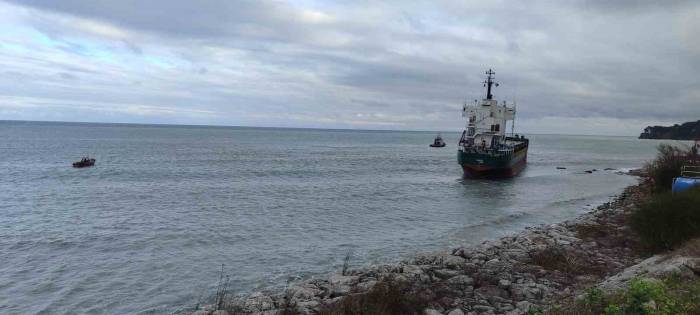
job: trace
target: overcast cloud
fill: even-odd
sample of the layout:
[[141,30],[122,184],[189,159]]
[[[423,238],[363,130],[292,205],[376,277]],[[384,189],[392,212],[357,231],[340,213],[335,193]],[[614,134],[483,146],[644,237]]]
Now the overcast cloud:
[[460,130],[464,124],[460,112],[462,104],[485,96],[481,83],[484,71],[492,67],[501,86],[495,90],[495,98],[518,102],[518,128],[527,133],[552,133],[634,135],[648,124],[669,124],[700,119],[700,3],[696,1],[336,1],[123,0],[119,1],[33,0],[0,2],[0,119],[199,124],[376,129]]

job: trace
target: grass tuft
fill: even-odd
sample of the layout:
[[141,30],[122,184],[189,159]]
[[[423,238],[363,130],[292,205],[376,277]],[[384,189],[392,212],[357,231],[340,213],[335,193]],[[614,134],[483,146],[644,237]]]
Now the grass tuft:
[[553,246],[551,246],[539,251],[535,252],[531,257],[534,264],[538,265],[544,269],[552,271],[556,270],[567,273],[579,275],[582,274],[594,274],[599,273],[602,271],[601,267],[595,265],[590,262],[584,257],[578,256],[561,248]]
[[674,249],[689,240],[700,235],[700,190],[694,189],[685,192],[673,194],[667,192],[653,196],[650,200],[640,206],[631,214],[630,223],[633,230],[639,235],[643,245],[652,252],[657,252]]
[[379,282],[369,291],[364,293],[345,296],[340,302],[322,307],[320,315],[369,314],[421,314],[423,309],[427,307],[430,300],[430,296],[424,292],[416,291],[408,283],[389,278]]

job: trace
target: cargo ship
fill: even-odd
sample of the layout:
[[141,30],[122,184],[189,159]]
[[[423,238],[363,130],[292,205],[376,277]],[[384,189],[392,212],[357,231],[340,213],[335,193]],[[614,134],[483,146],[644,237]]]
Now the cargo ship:
[[[500,103],[492,96],[492,89],[500,85],[494,81],[495,72],[490,69],[486,72],[486,79],[483,83],[486,88],[486,97],[480,101],[475,100],[473,105],[464,104],[462,114],[466,119],[466,126],[461,136],[458,146],[458,162],[462,167],[465,178],[506,178],[518,175],[526,166],[529,141],[524,136],[515,134],[514,129],[516,106],[515,102],[508,104],[504,101]],[[509,136],[506,132],[509,120],[511,131]]]

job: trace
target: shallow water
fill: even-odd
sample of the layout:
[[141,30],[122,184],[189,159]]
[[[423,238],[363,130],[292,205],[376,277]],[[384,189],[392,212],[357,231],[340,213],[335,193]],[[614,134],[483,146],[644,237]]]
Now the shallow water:
[[[504,181],[463,180],[455,155],[459,133],[442,134],[449,145],[441,149],[428,148],[434,133],[365,131],[50,123],[0,122],[0,256],[0,314],[171,313],[195,305],[200,297],[214,294],[221,263],[232,278],[232,291],[242,292],[282,285],[302,277],[338,270],[346,253],[351,253],[353,266],[392,261],[408,255],[498,237],[529,225],[555,222],[575,216],[636,182],[636,178],[601,169],[635,168],[653,156],[657,141],[620,137],[532,135],[527,168],[519,177]],[[74,169],[69,164],[88,153],[97,158],[96,168]],[[590,175],[582,171],[594,168],[600,170]]]

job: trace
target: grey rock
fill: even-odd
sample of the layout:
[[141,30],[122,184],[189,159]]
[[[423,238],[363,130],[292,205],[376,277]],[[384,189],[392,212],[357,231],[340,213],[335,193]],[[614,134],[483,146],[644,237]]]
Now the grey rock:
[[442,279],[448,279],[459,275],[460,273],[459,271],[450,269],[439,269],[434,271],[434,274],[438,277]]
[[331,289],[331,298],[342,296],[349,294],[351,291],[351,286],[349,285],[334,285]]
[[474,284],[474,279],[468,276],[464,275],[458,275],[447,280],[448,283],[455,286],[464,288],[473,284]]
[[229,315],[229,313],[227,311],[223,310],[218,310],[214,311],[211,315]]
[[416,265],[404,265],[403,268],[403,273],[411,275],[412,274],[420,274],[424,273],[424,272],[421,267],[420,267]]
[[509,288],[511,284],[511,281],[504,279],[500,279],[502,280],[499,280],[498,284],[500,288],[505,289]]
[[449,255],[450,256],[445,256],[443,260],[443,264],[447,267],[451,269],[459,270],[463,269],[463,267],[466,261],[465,259],[459,256]]
[[262,311],[270,310],[274,308],[274,303],[271,297],[266,295],[261,292],[256,292],[249,296],[245,301],[243,305],[244,309],[247,311],[257,312]]
[[527,300],[538,300],[542,298],[543,294],[542,295],[542,290],[539,288],[535,287],[533,288],[528,288],[524,290],[524,295]]
[[465,262],[463,266],[463,269],[466,274],[472,274],[478,271],[478,267],[476,264],[469,262]]
[[455,309],[454,309],[447,314],[448,315],[464,315],[464,313],[461,309],[457,308]]
[[442,313],[434,309],[426,308],[423,313],[425,314],[423,315],[443,315]]
[[659,278],[673,274],[680,276],[687,279],[693,279],[697,277],[695,272],[700,271],[700,258],[686,257],[673,257],[669,259],[663,255],[655,255],[635,265],[628,267],[620,273],[612,276],[597,286],[603,290],[610,291],[625,288],[631,279],[636,278]]
[[515,308],[512,304],[508,303],[498,303],[497,306],[498,311],[501,312],[507,312],[515,309]]
[[332,285],[350,285],[357,282],[359,280],[359,276],[345,276],[338,274],[333,274],[328,278],[328,282]]
[[313,310],[321,304],[317,301],[313,300],[310,301],[300,302],[296,304],[298,310],[303,313],[307,314],[308,313],[313,313]]
[[314,289],[307,287],[295,287],[289,289],[288,294],[291,298],[293,300],[309,300],[322,293],[322,291],[318,289]]
[[376,285],[377,281],[375,280],[371,280],[367,281],[358,283],[356,287],[359,290],[357,291],[363,292],[368,291]]
[[516,303],[516,308],[522,311],[523,311],[527,312],[531,307],[533,305],[531,302],[525,301],[521,301]]
[[496,286],[492,285],[486,285],[478,288],[474,290],[474,293],[479,295],[487,299],[504,298],[508,296],[508,293]]
[[473,305],[473,310],[478,312],[477,313],[493,312],[495,309],[494,307],[486,305],[475,305],[474,307]]

